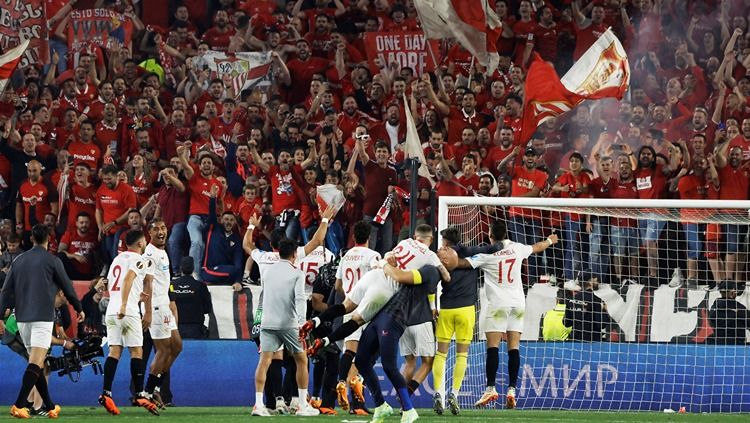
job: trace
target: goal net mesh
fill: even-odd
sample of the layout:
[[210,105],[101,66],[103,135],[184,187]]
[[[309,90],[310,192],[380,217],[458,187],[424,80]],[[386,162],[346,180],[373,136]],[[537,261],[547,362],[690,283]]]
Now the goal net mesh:
[[[750,296],[744,287],[750,268],[747,263],[748,209],[699,209],[692,203],[680,208],[608,207],[575,207],[550,200],[549,205],[519,208],[502,205],[502,199],[494,198],[481,205],[470,204],[441,206],[441,213],[447,213],[438,229],[457,226],[464,245],[474,246],[488,243],[489,224],[498,219],[506,223],[510,240],[531,245],[556,232],[561,242],[526,261],[522,271],[526,302],[520,355],[521,363],[517,385],[518,408],[592,410],[679,410],[683,406],[687,412],[750,411],[750,349],[748,345],[750,321],[745,307],[750,306]],[[484,320],[487,305],[483,275],[476,281],[480,299],[467,372],[458,399],[462,408],[472,408],[486,386]],[[508,381],[506,346],[502,342],[496,386],[501,398],[489,407],[503,408]],[[455,357],[455,344],[450,345],[444,386],[450,389]]]

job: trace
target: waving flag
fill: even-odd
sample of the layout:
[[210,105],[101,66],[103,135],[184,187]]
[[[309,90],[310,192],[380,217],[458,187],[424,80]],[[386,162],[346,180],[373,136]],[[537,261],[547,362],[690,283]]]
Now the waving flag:
[[421,144],[415,122],[410,110],[409,103],[405,94],[404,94],[403,99],[406,118],[406,137],[404,153],[406,158],[417,158],[421,164],[418,170],[418,175],[427,178],[434,187],[435,182],[429,172],[426,159]]
[[414,4],[418,12],[422,27],[427,37],[432,39],[455,38],[457,42],[474,55],[480,64],[488,67],[488,71],[492,72],[496,69],[499,59],[495,43],[499,36],[502,29],[502,23],[490,5],[488,0],[414,0]]
[[30,41],[27,39],[20,44],[1,56],[0,57],[0,95],[3,93],[21,59],[22,56],[29,45]]
[[530,139],[537,127],[547,120],[569,111],[585,100],[608,98],[621,99],[629,86],[630,72],[627,56],[620,42],[610,29],[605,32],[560,80],[551,63],[543,61],[535,52],[526,79],[522,126],[520,138],[523,144]]

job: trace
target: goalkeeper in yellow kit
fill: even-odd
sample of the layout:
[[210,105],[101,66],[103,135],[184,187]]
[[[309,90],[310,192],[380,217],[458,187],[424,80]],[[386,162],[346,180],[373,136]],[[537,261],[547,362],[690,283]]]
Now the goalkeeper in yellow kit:
[[[443,401],[444,395],[443,382],[445,375],[445,368],[450,342],[455,334],[456,344],[456,361],[452,377],[452,391],[445,397],[449,409],[456,416],[460,411],[457,398],[466,371],[469,347],[473,337],[475,322],[475,306],[478,301],[478,285],[479,271],[474,269],[456,269],[451,272],[451,282],[443,283],[440,301],[441,306],[437,321],[436,334],[438,345],[432,369],[435,393],[433,399],[433,409],[438,414],[442,414],[444,407]],[[442,246],[455,249],[460,259],[481,253],[493,253],[501,248],[497,244],[479,247],[464,247],[459,245],[460,235],[457,228],[449,227],[441,232],[442,240]]]

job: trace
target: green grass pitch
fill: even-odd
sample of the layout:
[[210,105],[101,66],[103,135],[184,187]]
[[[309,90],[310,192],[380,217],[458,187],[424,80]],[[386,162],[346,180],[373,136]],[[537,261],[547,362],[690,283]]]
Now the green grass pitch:
[[[290,416],[262,418],[250,416],[251,407],[176,407],[163,411],[161,416],[153,416],[141,408],[121,407],[122,414],[118,416],[110,416],[100,407],[63,406],[59,422],[145,422],[149,421],[163,423],[199,423],[269,422],[307,423],[314,422],[338,422],[361,423],[369,422],[370,418],[366,417],[344,415],[340,416],[322,416],[305,418]],[[419,409],[420,422],[454,423],[475,422],[591,422],[608,423],[651,422],[750,422],[750,416],[746,414],[665,414],[657,412],[646,413],[626,412],[602,412],[518,410],[509,411],[499,410],[478,411],[474,410],[465,410],[458,416],[450,415],[438,417],[430,409]],[[393,416],[385,421],[394,423],[399,421],[399,416]],[[5,421],[13,420],[5,411]]]

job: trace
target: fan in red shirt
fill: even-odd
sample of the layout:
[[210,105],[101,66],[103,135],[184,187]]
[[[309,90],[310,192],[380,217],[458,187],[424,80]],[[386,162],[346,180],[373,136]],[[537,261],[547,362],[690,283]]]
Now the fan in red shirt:
[[91,169],[97,170],[101,161],[102,153],[99,147],[92,141],[95,133],[95,128],[93,122],[89,120],[85,120],[79,124],[79,138],[75,141],[69,144],[68,151],[73,159],[74,164],[84,163]]
[[[628,218],[611,218],[610,223],[610,232],[615,275],[618,281],[624,282],[629,280],[636,284],[639,276],[639,248],[637,226],[637,220]],[[637,199],[638,197],[632,165],[629,159],[623,157],[618,161],[619,179],[615,181],[610,191],[610,197],[614,199]]]
[[464,94],[461,101],[461,108],[450,107],[450,109],[444,104],[436,105],[444,114],[448,114],[449,123],[448,124],[448,143],[454,143],[460,140],[463,129],[467,127],[472,127],[476,133],[482,127],[486,125],[486,117],[476,110],[476,95],[470,91]]
[[150,113],[150,100],[146,97],[141,97],[137,101],[135,115],[123,118],[121,127],[122,131],[122,150],[120,156],[124,161],[129,161],[132,156],[144,147],[140,143],[138,136],[138,130],[144,130],[148,132],[147,143],[157,160],[163,143],[163,132],[161,122]]
[[[681,200],[703,200],[707,198],[709,191],[716,190],[709,181],[710,177],[705,173],[709,166],[709,161],[702,156],[698,156],[693,159],[691,171],[683,167],[675,178],[670,182],[670,191],[678,192]],[[707,217],[711,213],[706,210],[683,209],[680,216],[682,225],[685,232],[688,250],[687,255],[687,289],[697,289],[698,265],[698,259],[704,250],[700,234],[705,231],[705,226],[696,222],[696,220]],[[715,168],[710,173],[716,173]]]
[[96,204],[95,217],[99,232],[99,238],[103,244],[103,248],[107,255],[104,260],[111,261],[116,255],[116,233],[121,229],[125,229],[128,213],[132,209],[136,207],[136,197],[131,187],[127,184],[118,180],[118,169],[114,166],[110,165],[104,167],[101,172],[102,183],[96,194]]
[[287,89],[287,99],[289,104],[297,104],[303,102],[309,90],[310,84],[315,74],[324,74],[330,65],[329,60],[319,57],[312,57],[310,42],[304,39],[300,39],[295,43],[298,50],[296,59],[290,61],[285,65],[288,69],[290,77],[290,82]]
[[334,49],[331,42],[331,37],[329,17],[323,13],[315,17],[314,30],[305,34],[304,38],[310,43],[313,56],[328,59],[328,53]]
[[[742,165],[742,150],[738,147],[731,148],[725,143],[716,153],[716,163],[718,170],[719,188],[719,200],[747,200],[750,187],[750,171]],[[736,280],[737,255],[740,245],[745,243],[745,235],[740,225],[733,224],[724,226],[726,251],[724,279]]]
[[[586,235],[582,221],[585,216],[577,213],[564,213],[565,222],[564,226],[565,254],[564,266],[565,278],[569,281],[574,280],[576,270],[584,271],[584,264],[582,258]],[[583,171],[583,157],[579,152],[575,152],[570,155],[569,162],[569,170],[559,177],[552,189],[554,193],[559,193],[561,198],[573,198],[588,197],[589,185],[591,181],[589,174]]]
[[200,40],[210,46],[212,50],[221,51],[226,51],[229,46],[231,38],[235,35],[236,31],[229,23],[229,18],[226,11],[220,9],[215,13],[214,20],[215,25],[206,31]]
[[30,160],[27,165],[27,180],[20,185],[18,193],[18,198],[16,202],[16,225],[23,224],[24,231],[30,231],[33,225],[32,218],[30,212],[33,205],[35,208],[35,212],[34,221],[43,223],[46,213],[58,214],[58,196],[56,190],[49,181],[42,178],[42,166],[40,162],[36,160]]
[[91,215],[83,210],[74,216],[75,226],[67,229],[60,241],[58,248],[58,256],[62,261],[66,271],[69,277],[74,280],[91,280],[94,276],[96,251],[98,247],[97,231],[91,229]]
[[[548,174],[536,168],[537,152],[529,146],[524,152],[523,163],[514,168],[511,190],[511,197],[539,197],[542,191],[548,184]],[[512,207],[509,212],[512,219],[509,226],[511,236],[514,241],[530,245],[543,238],[542,233],[542,218],[540,210]],[[529,283],[536,283],[540,271],[536,255],[531,255],[528,260],[528,269]]]
[[97,145],[101,151],[105,152],[109,149],[111,155],[116,156],[122,147],[121,137],[122,131],[119,125],[116,106],[112,103],[108,103],[103,106],[102,119],[95,125],[96,141]]
[[591,12],[591,19],[588,19],[581,13],[578,1],[573,1],[572,8],[576,24],[576,44],[574,52],[574,60],[578,60],[596,41],[609,27],[603,22],[605,15],[605,11],[602,5],[594,5]]
[[544,60],[552,62],[556,60],[557,56],[558,40],[559,36],[558,31],[551,8],[549,6],[545,6],[541,9],[541,13],[538,25],[535,27],[533,39],[534,48]]
[[466,190],[468,195],[473,195],[478,190],[479,182],[479,176],[476,172],[477,168],[477,164],[476,157],[471,154],[465,154],[462,159],[462,174],[458,179],[458,183]]
[[[639,199],[663,199],[667,191],[667,178],[673,172],[669,164],[658,164],[655,150],[649,146],[642,146],[638,154],[638,165],[634,173]],[[648,254],[649,276],[654,284],[658,283],[656,279],[658,275],[658,252],[657,245],[666,221],[659,218],[658,212],[652,215],[646,214],[639,222],[641,238],[645,245]]]
[[[508,127],[503,127],[499,132],[499,144],[497,141],[491,146],[484,160],[485,166],[494,174],[509,174],[512,167],[512,159],[505,160],[512,154],[516,154],[520,152],[520,147],[518,150],[514,150],[515,143],[513,130]],[[504,165],[501,167],[501,162]]]
[[75,166],[74,173],[74,182],[68,184],[68,190],[66,203],[68,216],[67,223],[67,227],[71,228],[75,226],[77,217],[81,212],[86,212],[91,217],[95,215],[96,205],[96,197],[97,187],[90,183],[91,170],[86,163],[81,163]]

